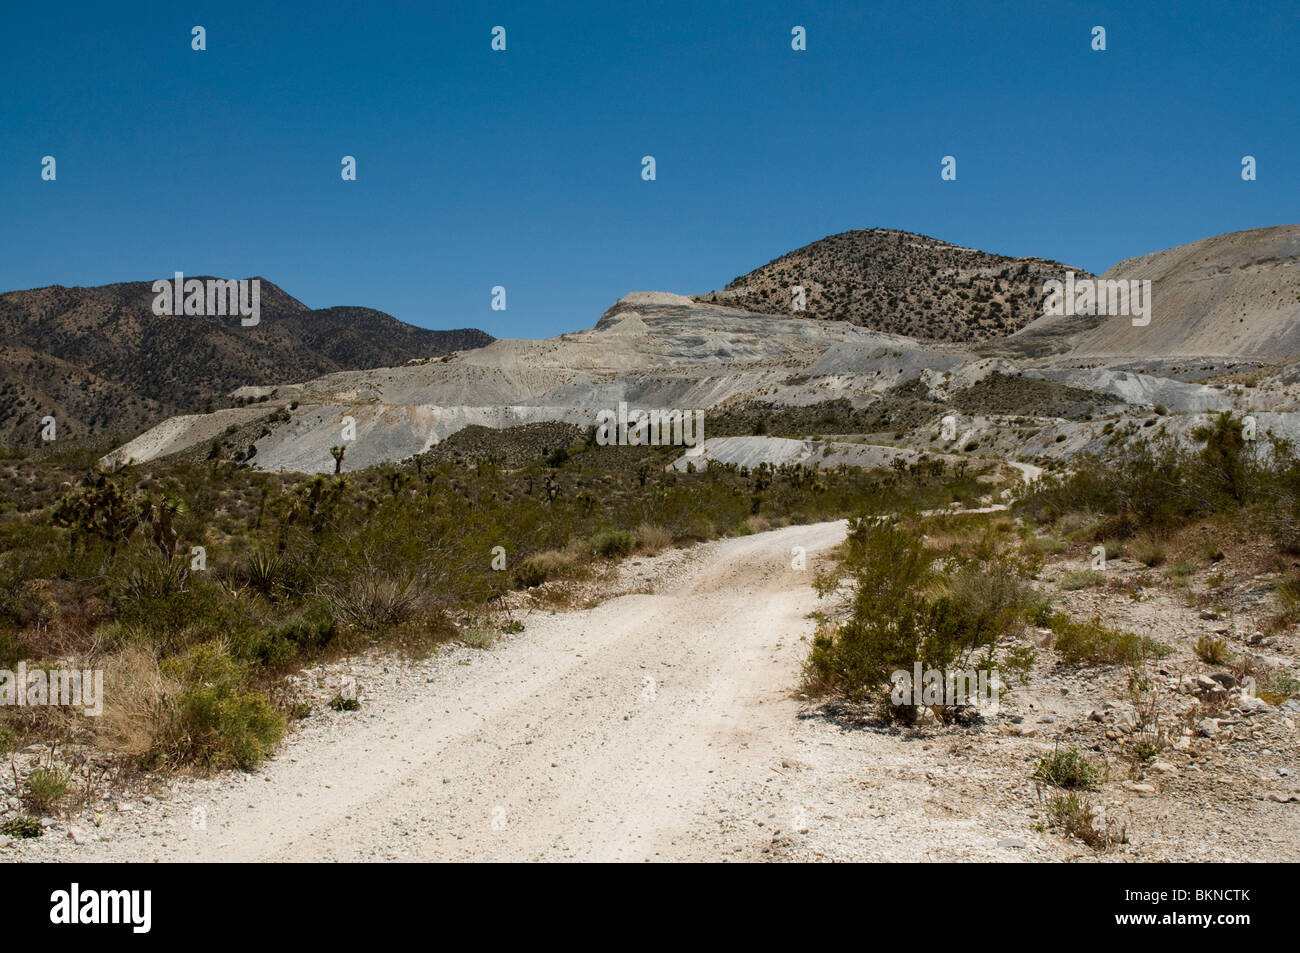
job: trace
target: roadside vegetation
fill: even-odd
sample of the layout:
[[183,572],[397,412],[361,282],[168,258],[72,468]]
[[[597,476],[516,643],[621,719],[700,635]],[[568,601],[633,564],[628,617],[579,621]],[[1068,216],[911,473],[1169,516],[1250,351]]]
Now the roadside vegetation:
[[[991,514],[906,514],[887,521],[865,514],[854,520],[836,566],[818,578],[819,593],[843,596],[823,613],[805,664],[805,689],[832,716],[870,711],[881,725],[990,722],[971,709],[897,698],[890,681],[896,671],[985,669],[999,674],[1003,693],[1033,668],[1036,652],[1047,655],[1057,677],[1078,676],[1086,686],[1104,678],[1122,702],[1102,701],[1063,729],[1105,755],[1095,761],[1075,747],[1062,747],[1039,759],[1030,776],[1040,790],[1040,830],[1053,829],[1100,852],[1126,842],[1127,834],[1092,793],[1116,778],[1109,768],[1125,766],[1130,793],[1153,795],[1172,778],[1171,753],[1212,742],[1229,707],[1279,706],[1300,692],[1295,675],[1250,650],[1287,631],[1300,617],[1300,463],[1289,444],[1264,436],[1248,440],[1241,420],[1224,412],[1192,432],[1190,444],[1128,435],[1104,458],[1080,458],[1072,468],[1018,488],[1010,511]],[[1148,601],[1156,590],[1182,604],[1212,632],[1187,638],[1187,623],[1132,632],[1113,605]],[[1019,712],[991,728],[995,734],[1038,734]],[[1241,631],[1235,622],[1250,618],[1261,631]],[[1107,560],[1128,563],[1115,572]]]
[[1023,491],[1016,510],[1040,525],[1055,524],[1078,512],[1103,518],[1090,525],[1089,536],[1096,543],[1112,540],[1130,544],[1133,557],[1149,566],[1161,565],[1167,558],[1165,540],[1193,521],[1212,520],[1237,528],[1248,527],[1274,542],[1281,553],[1300,555],[1300,463],[1289,443],[1261,434],[1255,439],[1246,439],[1242,420],[1225,411],[1194,432],[1195,447],[1181,446],[1171,440],[1126,436],[1107,459],[1081,457],[1067,473],[1047,475]]
[[841,621],[823,619],[804,668],[808,691],[818,696],[837,695],[852,703],[871,703],[882,720],[912,723],[928,708],[940,722],[966,719],[974,712],[970,704],[951,704],[952,698],[934,705],[898,704],[893,696],[893,672],[914,670],[946,672],[975,670],[1002,674],[1004,685],[1024,676],[1033,663],[1033,652],[1025,647],[1008,646],[1005,640],[1043,610],[1029,582],[1041,563],[1040,557],[1022,554],[1010,535],[1008,521],[973,523],[976,532],[959,532],[945,549],[923,536],[920,520],[888,520],[861,517],[852,521],[840,568],[818,580],[823,596],[839,588],[841,573],[851,574],[851,608]]
[[0,709],[0,737],[6,748],[90,741],[139,769],[253,767],[273,751],[302,705],[281,690],[284,676],[306,665],[377,647],[421,655],[452,639],[486,649],[501,631],[519,631],[519,621],[485,624],[513,594],[596,579],[618,560],[721,536],[861,514],[944,505],[988,492],[972,466],[952,470],[936,459],[878,470],[714,466],[702,472],[669,472],[673,448],[600,447],[584,438],[571,445],[543,447],[532,461],[505,467],[489,454],[455,463],[453,439],[429,457],[331,476],[259,472],[225,459],[165,461],[108,472],[96,470],[89,452],[0,459],[0,667],[104,669],[106,711],[97,720],[58,706]]

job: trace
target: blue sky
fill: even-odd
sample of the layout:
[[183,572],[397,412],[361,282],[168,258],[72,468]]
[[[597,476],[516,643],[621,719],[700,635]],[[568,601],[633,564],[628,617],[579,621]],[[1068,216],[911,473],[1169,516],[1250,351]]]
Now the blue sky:
[[[105,283],[186,274],[263,275],[313,307],[366,304],[423,327],[480,327],[498,336],[538,337],[591,326],[609,304],[631,290],[708,291],[806,242],[857,227],[896,227],[1003,254],[1042,255],[1098,272],[1123,258],[1238,229],[1300,222],[1300,17],[1294,2],[1250,3],[665,2],[661,3],[172,3],[8,5],[0,53],[0,289]],[[1241,156],[1257,157],[1258,181],[1241,181]],[[957,181],[940,181],[942,156],[957,157]],[[357,181],[341,181],[341,156],[357,157]],[[1092,26],[1107,27],[1107,51],[1090,50]],[[490,310],[492,286],[507,287],[507,311]],[[791,51],[792,26],[807,28],[807,52]],[[190,50],[192,26],[207,28],[207,51]],[[42,156],[57,158],[57,181],[40,180]],[[640,158],[655,155],[658,180],[642,181]],[[507,51],[489,49],[494,25],[507,28]]]

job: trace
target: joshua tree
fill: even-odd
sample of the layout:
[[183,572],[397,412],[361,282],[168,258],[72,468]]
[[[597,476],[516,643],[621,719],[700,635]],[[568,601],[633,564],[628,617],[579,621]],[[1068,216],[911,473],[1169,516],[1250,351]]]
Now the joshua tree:
[[184,502],[176,496],[165,495],[157,499],[147,496],[137,504],[137,512],[140,522],[148,524],[151,529],[153,542],[162,554],[170,560],[175,554],[178,536],[172,525],[174,516],[185,512]]
[[335,461],[335,467],[334,472],[336,475],[341,473],[341,467],[346,450],[345,445],[339,445],[330,448],[330,452]]
[[128,538],[136,525],[135,516],[121,487],[104,473],[90,475],[81,489],[60,499],[53,512],[53,523],[67,527],[72,531],[73,541],[82,536],[97,536],[109,544],[111,553],[116,551],[117,545]]

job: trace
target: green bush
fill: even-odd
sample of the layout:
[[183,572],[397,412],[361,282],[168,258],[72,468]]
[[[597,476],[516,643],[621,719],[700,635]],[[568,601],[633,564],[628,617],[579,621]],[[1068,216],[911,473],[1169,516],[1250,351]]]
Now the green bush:
[[1162,657],[1170,653],[1169,647],[1155,640],[1108,628],[1098,616],[1086,621],[1076,621],[1061,613],[1052,616],[1051,628],[1055,636],[1053,647],[1064,663],[1071,664],[1137,664],[1146,659]]
[[630,554],[636,545],[636,537],[634,533],[624,530],[606,530],[591,537],[590,544],[593,554],[607,558],[619,558]]
[[513,579],[517,588],[535,588],[545,583],[550,575],[552,568],[548,561],[537,557],[531,557],[520,562],[514,569]]
[[1071,591],[1097,587],[1105,584],[1105,573],[1095,570],[1087,569],[1067,572],[1061,578],[1059,586],[1062,590]]
[[178,680],[183,687],[177,702],[177,740],[180,760],[214,769],[233,767],[249,770],[268,757],[283,735],[285,720],[262,695],[244,690],[245,675],[240,666],[220,643],[210,642],[195,646],[182,656],[165,660],[162,665],[163,674]]
[[250,554],[237,572],[237,579],[252,590],[270,599],[275,600],[295,590],[299,584],[297,568],[285,554],[258,549]]
[[190,578],[183,589],[162,593],[119,592],[118,622],[128,631],[142,635],[165,656],[182,652],[197,643],[225,637],[249,624],[249,607],[228,591],[218,585]]
[[1132,550],[1133,558],[1149,567],[1154,567],[1163,563],[1166,558],[1166,551],[1164,546],[1155,536],[1147,536],[1135,541]]
[[28,839],[42,836],[44,831],[37,819],[29,816],[18,816],[0,824],[0,834],[17,839]]
[[267,667],[279,667],[302,656],[312,656],[331,643],[338,636],[338,628],[327,604],[322,601],[314,601],[282,623],[268,627],[244,627],[232,640],[235,656],[240,660]]
[[1004,635],[1019,629],[1032,601],[1032,592],[1015,573],[1010,558],[986,551],[983,558],[967,562],[950,575],[939,570],[937,554],[925,546],[918,530],[855,518],[846,543],[845,566],[854,574],[855,592],[850,618],[837,625],[820,627],[804,667],[809,689],[819,694],[835,693],[851,701],[876,700],[887,717],[909,719],[916,715],[911,706],[888,705],[891,673],[900,670],[911,673],[918,662],[923,670],[995,669],[999,666],[1025,671],[1033,659],[1022,652],[997,653],[997,643]]
[[1039,759],[1030,778],[1059,788],[1072,789],[1093,790],[1097,788],[1099,776],[1097,771],[1076,748],[1071,748],[1064,750],[1057,749],[1049,756]]
[[65,769],[38,767],[31,771],[27,780],[28,789],[27,800],[32,809],[39,813],[49,813],[68,793],[71,777]]
[[1300,464],[1288,442],[1261,433],[1255,440],[1245,440],[1243,421],[1226,412],[1212,415],[1190,435],[1201,447],[1187,450],[1167,436],[1138,437],[1131,428],[1119,427],[1110,436],[1107,456],[1080,456],[1068,473],[1046,476],[1020,495],[1020,505],[1040,517],[1052,520],[1074,509],[1111,515],[1115,522],[1098,530],[1097,541],[1105,534],[1129,539],[1142,527],[1158,532],[1174,528],[1192,519],[1254,507],[1268,531],[1288,545],[1300,546]]

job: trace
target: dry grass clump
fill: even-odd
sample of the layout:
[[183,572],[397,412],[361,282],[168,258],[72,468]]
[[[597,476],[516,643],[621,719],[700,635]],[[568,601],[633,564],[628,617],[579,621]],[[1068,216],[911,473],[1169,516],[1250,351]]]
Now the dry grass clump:
[[129,644],[102,660],[105,676],[105,702],[103,715],[98,724],[101,744],[135,761],[149,760],[150,755],[178,748],[177,738],[169,738],[176,720],[175,701],[180,691],[179,681],[163,673],[153,652],[140,644]]
[[648,555],[654,555],[672,546],[674,540],[672,532],[664,527],[653,524],[643,522],[637,527],[636,534],[637,550]]
[[520,588],[535,588],[550,580],[574,580],[586,578],[591,574],[590,551],[583,540],[575,538],[563,549],[546,550],[527,557],[516,566],[513,577],[516,586]]
[[129,646],[105,661],[105,706],[100,741],[146,768],[175,768],[186,764],[209,769],[233,768],[249,770],[268,757],[282,738],[286,720],[263,695],[247,690],[247,673],[230,655],[227,647],[216,641],[195,646],[183,655],[159,661],[145,647]]

